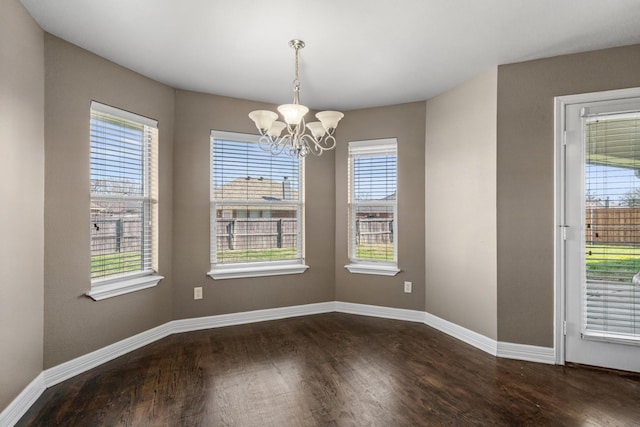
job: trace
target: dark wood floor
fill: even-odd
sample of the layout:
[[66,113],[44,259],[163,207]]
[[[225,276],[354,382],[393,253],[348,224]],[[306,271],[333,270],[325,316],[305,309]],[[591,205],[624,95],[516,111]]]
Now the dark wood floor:
[[48,389],[19,422],[20,426],[375,426],[456,425],[598,425],[619,426],[640,424],[640,376],[586,368],[553,366],[496,358],[421,324],[333,313],[173,335]]

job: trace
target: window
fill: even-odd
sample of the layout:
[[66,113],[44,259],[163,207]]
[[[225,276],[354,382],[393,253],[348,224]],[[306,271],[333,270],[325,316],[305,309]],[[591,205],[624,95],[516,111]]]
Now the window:
[[90,125],[90,176],[91,198],[90,212],[91,290],[86,294],[96,300],[107,298],[154,286],[163,278],[154,274],[156,262],[157,186],[157,121],[92,101]]
[[218,279],[302,273],[309,267],[304,265],[303,242],[303,199],[304,195],[303,178],[303,159],[281,155],[275,156],[259,147],[258,136],[245,134],[211,131],[211,180],[210,184],[211,206],[211,278]]
[[345,266],[351,273],[394,275],[398,273],[397,262],[397,143],[395,139],[349,142],[349,256],[351,264]]

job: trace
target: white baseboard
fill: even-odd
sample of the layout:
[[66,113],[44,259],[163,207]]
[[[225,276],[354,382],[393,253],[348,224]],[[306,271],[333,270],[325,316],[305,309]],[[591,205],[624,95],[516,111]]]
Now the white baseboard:
[[498,350],[497,357],[528,361],[547,364],[556,364],[556,359],[555,352],[553,348],[528,345],[502,342],[498,342]]
[[343,313],[360,315],[415,322],[423,323],[424,319],[424,312],[420,311],[394,308],[361,304],[336,301],[334,311]]
[[162,325],[135,335],[69,361],[48,369],[44,371],[44,380],[47,388],[57,384],[67,379],[135,350],[172,334],[171,327],[171,321]]
[[511,343],[497,341],[451,322],[447,321],[429,313],[424,313],[425,319],[425,324],[490,354],[497,357],[548,364],[556,364],[555,350],[553,348]]
[[328,302],[203,317],[198,318],[174,320],[43,371],[0,414],[0,426],[10,426],[16,423],[39,397],[45,389],[72,377],[172,334],[229,326],[317,314],[335,312],[423,323],[494,356],[550,364],[555,364],[555,354],[553,348],[499,342],[463,327],[422,311],[411,310],[344,302],[334,301]]
[[437,316],[424,312],[423,315],[425,324],[477,348],[496,357],[498,345],[497,341],[478,333],[443,319]]
[[44,374],[40,373],[30,384],[26,386],[23,390],[0,414],[0,426],[14,426],[46,389],[44,378]]
[[335,312],[335,302],[326,302],[324,303],[319,303],[286,307],[251,311],[186,319],[177,320],[170,322],[172,333],[179,333],[214,328],[266,321],[316,314]]
[[331,312],[335,311],[333,302],[320,303],[235,313],[172,321],[117,342],[44,371],[44,381],[46,387],[50,387],[74,376],[142,347],[172,334],[228,326],[272,320],[315,314]]
[[423,323],[485,352],[498,357],[549,364],[555,364],[555,353],[553,348],[541,347],[528,345],[500,342],[426,312],[344,302],[335,302],[335,311],[352,314]]

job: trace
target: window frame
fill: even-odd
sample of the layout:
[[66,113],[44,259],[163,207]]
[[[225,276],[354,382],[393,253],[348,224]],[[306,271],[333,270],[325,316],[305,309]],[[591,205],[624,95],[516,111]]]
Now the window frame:
[[[210,199],[210,271],[206,274],[214,280],[300,274],[305,272],[309,267],[305,263],[305,195],[305,166],[304,158],[298,158],[298,200],[280,203],[274,203],[288,206],[293,205],[297,206],[297,255],[295,259],[265,261],[233,262],[217,262],[216,205],[238,205],[249,204],[255,206],[273,206],[274,201],[264,201],[228,199],[216,200],[214,196],[214,169],[213,152],[215,140],[239,141],[254,144],[258,150],[262,150],[259,144],[259,135],[213,130],[210,134],[210,160],[209,177]],[[247,211],[248,218],[251,212]]]
[[[398,151],[396,138],[385,138],[383,139],[356,141],[349,142],[348,151],[348,249],[349,264],[344,266],[350,273],[367,274],[387,276],[394,276],[401,271],[398,267],[398,196],[397,173]],[[364,206],[387,206],[392,208],[394,225],[393,252],[394,257],[393,261],[379,261],[356,258],[356,208]],[[395,200],[369,200],[365,201],[353,199],[355,191],[355,158],[364,156],[380,154],[392,152],[396,159],[396,177]]]
[[[142,214],[143,222],[150,222],[143,240],[149,240],[149,245],[142,245],[142,258],[150,261],[140,270],[115,276],[90,279],[90,290],[84,294],[97,302],[101,300],[156,286],[164,277],[157,273],[157,227],[158,199],[157,195],[158,139],[158,121],[127,111],[91,100],[90,108],[89,131],[90,129],[89,146],[93,144],[91,137],[92,124],[91,124],[93,112],[112,117],[117,120],[133,122],[150,129],[151,135],[148,142],[148,146],[144,148],[146,156],[151,156],[148,160],[149,167],[143,166],[143,178],[146,184],[144,196],[114,198],[114,200],[136,200],[142,202],[143,209]],[[91,193],[90,200],[104,200],[105,196],[98,196]],[[91,157],[89,159],[90,168],[92,163]]]

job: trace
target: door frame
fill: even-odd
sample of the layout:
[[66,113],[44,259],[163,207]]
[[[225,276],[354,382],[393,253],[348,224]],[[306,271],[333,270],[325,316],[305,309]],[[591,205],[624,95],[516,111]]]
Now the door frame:
[[630,88],[624,89],[612,90],[571,95],[558,96],[554,98],[554,343],[555,363],[561,365],[565,364],[566,305],[566,273],[564,232],[566,234],[565,207],[565,154],[566,132],[565,114],[568,106],[583,103],[614,100],[640,97],[640,88]]

